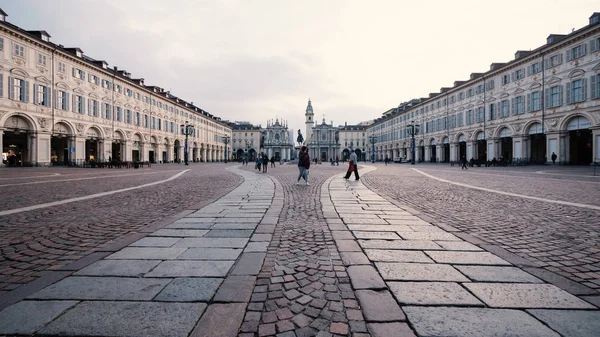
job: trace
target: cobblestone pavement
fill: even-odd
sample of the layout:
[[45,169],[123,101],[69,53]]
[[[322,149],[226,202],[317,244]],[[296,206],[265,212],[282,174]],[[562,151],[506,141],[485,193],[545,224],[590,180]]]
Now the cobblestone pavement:
[[[488,250],[499,247],[524,259],[521,265],[539,267],[567,278],[588,288],[574,288],[573,292],[583,294],[597,294],[600,289],[600,211],[578,207],[550,203],[476,190],[439,181],[423,176],[406,165],[377,165],[378,169],[364,176],[363,182],[370,188],[376,190],[401,205],[405,205],[427,216],[433,223],[468,234],[489,244]],[[538,174],[539,168],[471,168],[467,171],[461,171],[459,167],[446,167],[439,165],[416,165],[415,167],[430,175],[451,181],[514,193],[556,200],[563,200],[595,205],[600,199],[599,178],[581,176],[581,171],[570,169],[543,168],[548,174]]]
[[[235,188],[243,180],[237,175],[224,171],[225,164],[211,164],[173,165],[154,165],[150,170],[41,168],[15,170],[11,169],[0,170],[0,185],[11,185],[1,187],[3,196],[0,202],[0,210],[4,211],[19,207],[135,186],[164,179],[187,168],[192,169],[181,177],[169,182],[122,193],[9,215],[0,216],[0,301],[3,294],[35,280],[53,270],[61,270],[67,265],[85,257],[117,240],[139,232],[151,224],[188,209],[196,209]],[[75,180],[22,186],[18,183],[72,179],[95,178],[88,180]]]

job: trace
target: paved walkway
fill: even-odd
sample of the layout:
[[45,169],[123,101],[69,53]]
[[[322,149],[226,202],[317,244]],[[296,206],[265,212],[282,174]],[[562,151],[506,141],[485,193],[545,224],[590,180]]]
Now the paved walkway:
[[284,185],[267,175],[230,168],[245,179],[244,183],[220,200],[169,225],[9,307],[0,313],[0,334],[23,334],[85,336],[276,336],[283,337],[320,336],[386,337],[393,336],[578,336],[596,336],[600,328],[600,310],[591,304],[512,265],[508,262],[410,214],[364,187],[361,182],[343,180],[340,173],[326,180],[317,195],[307,186]]

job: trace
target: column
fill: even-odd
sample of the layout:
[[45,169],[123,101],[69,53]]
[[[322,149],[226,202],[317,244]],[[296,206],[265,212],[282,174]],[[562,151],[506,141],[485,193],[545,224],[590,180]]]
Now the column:
[[492,138],[486,140],[487,149],[486,152],[488,161],[491,161],[493,158],[497,158],[495,152],[495,140]]
[[165,148],[166,148],[167,156],[167,162],[172,162],[174,159],[174,151],[170,145],[166,145]]
[[431,157],[431,147],[432,146],[428,145],[426,146],[425,147],[425,156],[424,160],[427,162],[430,161]]
[[473,142],[467,142],[466,147],[466,160],[469,161],[472,157],[473,159]]
[[38,153],[37,149],[38,147],[37,138],[37,134],[32,132],[29,136],[29,141],[31,145],[29,152],[29,161],[35,166],[38,162],[38,157],[37,153]]
[[557,153],[558,157],[558,161],[562,163],[568,163],[570,159],[569,156],[569,146],[570,138],[568,132],[560,132],[559,137],[559,153]]
[[514,136],[512,138],[513,152],[513,156],[512,160],[517,159],[524,158],[523,149],[523,138],[521,137]]
[[[181,162],[184,162],[185,159],[184,155],[185,151],[185,142],[181,142],[182,146],[180,146],[178,152],[178,156],[181,160]],[[189,151],[189,148],[188,149]],[[189,157],[188,158],[189,160]]]
[[[1,128],[0,130],[0,156],[1,156],[2,153],[4,153],[3,142],[3,136],[4,132]],[[5,167],[5,165],[3,157],[0,157],[0,162],[0,168]]]
[[[593,162],[600,162],[600,128],[594,128],[596,129],[592,129],[592,133],[593,141],[592,139],[593,153]],[[0,141],[0,147],[1,145],[1,140]],[[0,137],[1,138],[1,134]]]

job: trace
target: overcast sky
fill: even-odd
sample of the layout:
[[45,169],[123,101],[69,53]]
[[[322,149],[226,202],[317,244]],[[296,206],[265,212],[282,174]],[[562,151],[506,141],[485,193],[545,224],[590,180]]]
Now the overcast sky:
[[467,79],[471,73],[488,71],[491,63],[512,61],[515,51],[535,49],[543,44],[550,33],[565,34],[588,24],[588,18],[600,8],[598,0],[508,0],[500,1],[464,0],[447,1],[361,0],[357,1],[319,0],[247,0],[241,1],[159,0],[0,0],[0,6],[9,16],[8,21],[27,30],[46,30],[54,43],[81,48],[86,55],[126,70],[135,78],[144,77],[146,85],[157,85],[223,119],[245,121],[265,126],[269,118],[287,119],[291,128],[304,130],[304,113],[308,97],[312,99],[316,119],[351,124],[376,118],[386,110],[413,98],[425,97],[443,87],[452,86],[454,81]]

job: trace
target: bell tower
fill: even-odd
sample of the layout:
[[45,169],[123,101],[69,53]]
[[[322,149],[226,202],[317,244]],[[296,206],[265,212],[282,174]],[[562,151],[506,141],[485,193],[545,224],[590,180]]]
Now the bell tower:
[[313,107],[312,107],[310,98],[309,97],[308,104],[306,109],[305,118],[306,131],[305,135],[306,143],[312,141],[312,129],[314,125],[314,116]]

